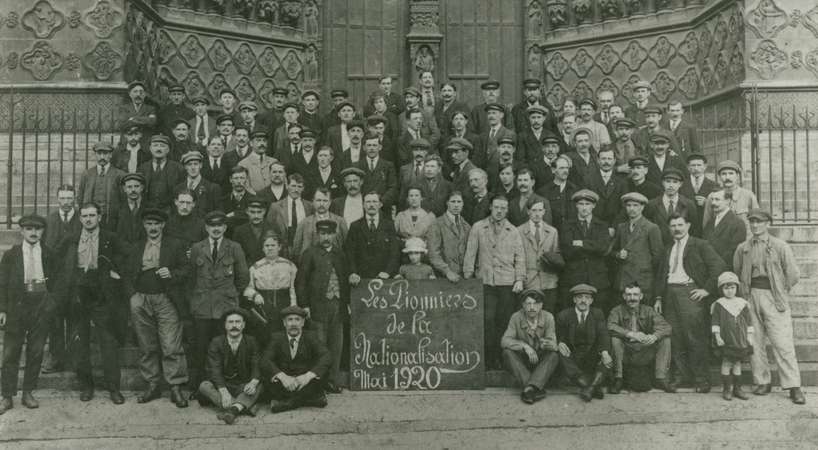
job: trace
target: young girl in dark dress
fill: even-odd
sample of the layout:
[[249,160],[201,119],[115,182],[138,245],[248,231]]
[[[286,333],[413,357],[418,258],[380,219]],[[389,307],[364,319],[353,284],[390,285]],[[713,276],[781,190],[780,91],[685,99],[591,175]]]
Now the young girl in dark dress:
[[721,375],[723,383],[723,391],[722,395],[725,400],[731,400],[733,396],[746,401],[749,397],[742,390],[740,384],[741,362],[754,352],[751,344],[753,329],[749,307],[749,303],[745,299],[736,296],[739,284],[738,276],[732,272],[723,272],[718,279],[718,287],[724,295],[711,305],[711,324],[717,354],[722,357],[721,370]]

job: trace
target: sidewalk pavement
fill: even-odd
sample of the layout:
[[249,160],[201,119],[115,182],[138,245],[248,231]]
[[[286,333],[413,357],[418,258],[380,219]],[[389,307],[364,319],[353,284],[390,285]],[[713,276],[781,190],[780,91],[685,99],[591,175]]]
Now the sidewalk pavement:
[[494,388],[481,391],[395,392],[348,392],[329,396],[329,405],[326,409],[307,408],[275,415],[264,408],[257,418],[241,416],[232,427],[220,422],[214,410],[201,408],[195,401],[186,410],[178,410],[166,397],[143,405],[136,404],[135,393],[126,393],[126,405],[114,406],[104,392],[98,392],[92,402],[80,403],[77,392],[39,391],[35,393],[41,404],[38,410],[26,410],[15,397],[15,408],[0,417],[0,449],[35,449],[52,448],[79,449],[104,448],[118,450],[240,448],[310,449],[369,448],[491,448],[650,449],[771,448],[818,449],[818,389],[807,389],[807,406],[794,406],[779,388],[768,396],[727,402],[720,398],[720,388],[707,395],[689,392],[606,395],[605,399],[584,404],[572,390],[557,390],[535,405],[522,404],[516,389]]

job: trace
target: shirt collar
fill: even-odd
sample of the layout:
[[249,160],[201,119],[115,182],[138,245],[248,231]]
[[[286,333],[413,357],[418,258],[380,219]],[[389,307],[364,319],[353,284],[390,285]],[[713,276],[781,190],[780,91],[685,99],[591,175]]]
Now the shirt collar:
[[764,233],[763,235],[759,236],[758,237],[754,235],[751,239],[755,242],[761,242],[765,243],[765,244],[769,242],[769,237],[770,237],[769,233]]

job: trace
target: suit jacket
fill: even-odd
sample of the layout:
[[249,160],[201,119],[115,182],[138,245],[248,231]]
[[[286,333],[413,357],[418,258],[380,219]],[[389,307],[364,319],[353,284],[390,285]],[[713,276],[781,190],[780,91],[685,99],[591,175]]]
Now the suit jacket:
[[[28,244],[17,244],[4,253],[0,262],[0,313],[7,313],[7,330],[16,325],[18,317],[25,317],[24,311],[30,306],[26,303],[25,271],[22,245]],[[59,262],[54,252],[47,246],[40,242],[43,273],[48,291],[54,293],[58,284]],[[57,299],[49,299],[51,309],[56,305]]]
[[[411,142],[415,140],[415,139],[406,128],[402,128],[397,140],[397,163],[400,167],[413,162],[413,156],[411,146]],[[425,132],[422,126],[420,132],[420,137],[428,141],[432,138],[430,132],[426,131]],[[435,142],[428,153],[431,154],[436,152],[438,142]]]
[[[607,224],[593,215],[588,231],[584,234],[576,216],[573,216],[565,222],[559,233],[560,249],[566,264],[560,282],[570,287],[580,283],[587,283],[598,289],[607,289],[610,285],[606,256],[611,242]],[[582,246],[574,245],[574,241],[582,241]]]
[[676,149],[677,152],[682,155],[696,154],[700,153],[700,148],[698,140],[698,131],[695,125],[683,117],[675,129],[671,129],[669,119],[664,119],[662,126],[672,132],[678,145]]
[[678,156],[673,156],[667,153],[665,159],[664,167],[660,169],[652,153],[645,157],[648,159],[648,172],[645,177],[646,181],[650,182],[658,186],[662,186],[662,172],[670,168],[675,168],[679,170],[684,174],[687,173],[686,163]]
[[138,109],[129,98],[127,101],[119,106],[116,111],[117,124],[117,129],[122,129],[131,124],[139,125],[149,130],[153,130],[157,123],[157,112],[156,107],[145,102]]
[[428,254],[429,260],[434,269],[443,277],[450,271],[460,276],[463,276],[463,267],[468,237],[471,227],[462,215],[459,226],[445,213],[435,220],[427,231],[426,239],[428,243]]
[[256,192],[256,196],[262,199],[266,203],[270,206],[275,203],[283,199],[288,198],[288,191],[285,183],[282,191],[280,196],[277,196],[273,191],[271,185],[261,191]]
[[[294,236],[295,230],[290,230],[291,219],[290,214],[292,199],[288,196],[271,205],[266,216],[265,221],[271,224],[274,229],[279,230],[284,233],[285,236],[292,232]],[[314,208],[312,203],[305,201],[302,197],[296,201],[301,203],[304,209],[305,217],[300,220],[303,220],[314,213]],[[289,241],[287,246],[292,246],[293,242]]]
[[[447,208],[447,200],[449,195],[453,189],[452,183],[444,179],[438,174],[436,184],[433,189],[429,180],[424,178],[416,184],[420,186],[423,198],[421,205],[422,208],[433,213],[438,217],[444,214]],[[401,196],[406,199],[406,192]]]
[[311,158],[308,163],[303,152],[303,147],[300,152],[293,156],[288,167],[288,174],[296,173],[300,174],[306,179],[309,177],[313,170],[317,170],[317,150],[313,150]]
[[95,197],[94,193],[97,189],[101,189],[105,198],[105,204],[102,211],[103,215],[101,219],[103,223],[113,226],[115,222],[114,221],[113,213],[117,211],[121,202],[124,200],[124,194],[121,188],[121,179],[126,173],[112,165],[108,166],[105,177],[101,180],[98,171],[98,166],[92,167],[85,171],[81,178],[76,197],[78,204],[94,201]]
[[397,235],[395,226],[393,222],[381,214],[375,232],[369,231],[369,226],[366,216],[356,221],[351,224],[344,248],[349,257],[349,272],[358,274],[363,278],[375,278],[382,271],[393,277],[399,270],[401,243]]
[[[707,241],[689,235],[683,254],[683,267],[688,276],[693,280],[697,287],[708,291],[714,299],[720,297],[717,285],[717,278],[725,269],[725,263]],[[657,277],[654,284],[656,295],[663,296],[667,288],[667,279],[670,266],[670,257],[674,243],[672,241],[666,248],[659,267],[656,272]]]
[[[527,208],[520,206],[520,195],[518,195],[509,199],[507,219],[514,225],[518,227],[529,220]],[[545,214],[543,219],[546,223],[551,224],[553,219],[550,204],[548,200],[540,196],[535,193],[531,193],[530,198],[526,201],[526,205],[530,205],[538,201],[542,201],[545,209]]]
[[238,164],[238,155],[234,152],[226,152],[221,159],[218,169],[214,169],[211,164],[209,155],[205,154],[203,157],[203,162],[201,170],[202,177],[216,184],[220,187],[222,192],[230,192],[232,189],[229,179],[233,168]]
[[[527,100],[523,100],[523,101],[513,106],[511,113],[512,113],[513,129],[518,133],[530,129],[530,123],[528,115],[528,109],[530,105],[528,104]],[[546,109],[547,113],[544,124],[544,129],[552,129],[556,134],[557,130],[557,121],[550,106],[545,101],[541,101],[539,106],[543,106]]]
[[[196,196],[196,200],[194,209],[194,213],[204,217],[207,213],[221,208],[222,191],[220,186],[215,183],[209,181],[202,176],[200,181],[194,190]],[[187,178],[186,178],[174,188],[174,193],[187,188]]]
[[300,306],[310,308],[311,316],[315,321],[324,321],[330,318],[332,304],[327,301],[327,291],[333,270],[338,280],[340,296],[338,300],[345,304],[349,304],[350,299],[349,270],[350,265],[345,252],[337,246],[333,246],[329,252],[318,245],[313,245],[305,250],[302,255],[299,270],[296,277],[296,288],[297,298]]
[[[181,289],[185,286],[191,270],[186,254],[187,246],[182,240],[167,236],[163,236],[160,244],[159,267],[166,267],[170,270],[171,276],[168,280],[156,277],[164,292],[172,301],[181,315],[185,315],[188,306],[184,304],[185,296]],[[125,295],[129,299],[136,291],[136,281],[142,270],[142,259],[147,239],[144,237],[133,245],[124,264],[122,277]]]
[[735,251],[740,244],[746,240],[747,231],[745,223],[730,209],[724,216],[717,226],[715,226],[715,217],[711,218],[707,224],[703,227],[703,239],[709,242],[713,248],[725,263],[727,270],[732,270]]
[[529,163],[536,161],[542,161],[543,156],[542,149],[542,139],[548,134],[544,127],[541,131],[540,138],[537,138],[530,126],[518,131],[518,138],[515,153],[515,158]]
[[558,343],[565,343],[573,353],[578,352],[589,354],[598,354],[604,351],[610,352],[611,350],[606,318],[602,310],[597,308],[590,308],[586,317],[585,324],[589,346],[584,348],[579,347],[576,339],[576,335],[579,324],[575,308],[571,307],[564,310],[557,314],[556,321],[556,334]]
[[[318,242],[318,236],[316,230],[316,223],[319,220],[317,214],[312,214],[304,219],[298,226],[295,235],[290,258],[292,261],[298,264],[303,253],[308,249]],[[348,230],[346,223],[342,217],[329,211],[329,219],[335,222],[337,226],[333,247],[334,246],[342,250],[345,243]]]
[[185,170],[181,164],[170,160],[166,160],[164,168],[158,172],[154,171],[153,160],[142,164],[137,170],[145,176],[146,183],[143,195],[143,199],[146,207],[154,207],[167,210],[173,206],[174,188],[185,179],[186,175]]
[[[115,233],[104,229],[100,229],[98,239],[98,253],[97,264],[98,284],[103,298],[107,301],[109,306],[116,306],[117,301],[121,298],[121,281],[111,277],[111,271],[119,274],[124,266],[124,262],[130,250],[129,246]],[[77,279],[75,275],[78,270],[78,247],[81,235],[81,231],[70,236],[64,241],[62,247],[57,251],[61,258],[62,286],[58,287],[61,302],[68,303],[74,296]]]
[[[668,221],[670,215],[664,205],[664,196],[662,195],[649,201],[644,210],[644,215],[652,222],[658,225],[662,233],[662,239],[665,245],[672,243],[673,241]],[[678,201],[675,205],[674,211],[678,213],[686,216],[691,224],[690,234],[694,236],[700,236],[701,228],[701,220],[699,217],[695,202],[686,198],[678,194]]]
[[455,112],[460,111],[465,112],[468,116],[469,109],[468,105],[464,102],[455,99],[444,111],[444,104],[443,100],[435,102],[434,111],[434,115],[438,128],[440,131],[442,136],[450,136],[452,133],[452,128],[451,119]]
[[655,270],[660,264],[664,249],[659,226],[642,217],[634,223],[634,230],[630,232],[630,222],[618,223],[611,251],[612,256],[623,249],[627,250],[628,256],[626,260],[615,259],[618,263],[617,280],[617,289],[621,291],[630,283],[636,282],[643,287],[643,292],[652,292],[652,287],[655,277]]
[[[480,135],[488,131],[489,127],[485,109],[486,103],[483,102],[473,107],[469,115],[468,127],[471,132]],[[502,122],[504,127],[511,128],[514,126],[512,116],[508,108],[503,104],[505,112]]]
[[331,356],[326,347],[312,331],[303,331],[300,339],[295,358],[291,357],[288,335],[284,332],[277,332],[272,334],[271,339],[259,362],[260,369],[263,377],[268,380],[280,372],[290,376],[298,376],[310,371],[320,378],[326,374],[331,363]]
[[70,220],[66,223],[63,222],[60,209],[50,212],[46,219],[46,227],[41,241],[48,247],[53,250],[58,249],[63,239],[80,231],[81,227],[79,220],[79,209],[74,207],[74,212]]
[[145,230],[141,218],[141,214],[144,208],[144,201],[141,201],[139,207],[132,211],[130,206],[126,200],[119,208],[116,213],[114,229],[117,235],[129,245],[135,244],[138,241],[145,238]]
[[[261,350],[253,337],[244,333],[238,346],[235,356],[238,367],[238,374],[236,378],[228,381],[232,385],[246,384],[253,379],[261,380],[261,373],[259,365]],[[225,388],[228,382],[224,376],[224,369],[232,352],[227,337],[222,334],[213,338],[210,343],[208,349],[206,367],[208,378],[217,388]]]
[[245,255],[248,266],[250,266],[264,257],[264,253],[262,247],[263,243],[262,239],[268,230],[273,230],[281,237],[284,230],[275,229],[271,224],[266,221],[262,221],[261,228],[258,239],[254,233],[250,223],[245,223],[234,229],[231,239],[240,245]]
[[548,200],[552,216],[552,221],[548,222],[560,231],[567,218],[576,217],[576,211],[574,203],[571,199],[572,196],[578,189],[570,180],[566,181],[564,189],[560,192],[560,187],[551,181],[536,191],[536,194]]
[[342,178],[340,175],[340,170],[331,165],[329,175],[325,183],[321,175],[320,170],[317,165],[310,168],[305,176],[305,183],[304,196],[307,198],[313,198],[316,191],[320,186],[329,190],[333,200],[345,194],[345,189]]
[[[441,138],[441,132],[439,128],[435,117],[432,111],[422,108],[423,120],[420,128],[421,136],[422,137],[430,142],[432,150],[438,149],[437,148]],[[402,130],[400,134],[404,134],[407,127],[407,115],[405,111],[404,113],[398,115],[398,129]]]
[[398,182],[393,163],[382,158],[378,158],[378,161],[374,170],[370,171],[367,158],[363,157],[358,163],[358,167],[364,171],[365,175],[364,174],[362,193],[375,191],[380,194],[383,205],[383,210],[388,211],[391,207],[397,203],[398,189]]
[[586,162],[575,149],[567,153],[567,156],[571,158],[572,164],[569,175],[569,180],[580,189],[586,188],[585,184],[588,179],[588,175],[592,172],[599,170],[595,154],[591,150],[590,155],[589,162]]
[[[452,139],[456,137],[454,131],[449,135],[444,135],[441,139],[438,152],[442,159],[444,164],[443,173],[448,176],[454,170],[454,164],[451,157],[451,151],[446,148]],[[485,153],[484,144],[479,135],[466,130],[462,137],[471,143],[473,148],[468,157],[470,161],[475,157],[479,160],[485,160]]]
[[[704,204],[700,206],[695,201],[695,196],[703,196],[706,200],[711,193],[720,189],[717,183],[705,176],[697,193],[693,186],[691,177],[687,177],[680,188],[679,194],[695,202],[696,204],[699,218],[703,218],[704,214]],[[705,224],[699,224],[703,226]],[[707,201],[705,200],[705,205]]]
[[628,192],[636,192],[640,193],[650,200],[663,195],[663,189],[659,186],[651,182],[645,180],[641,184],[637,186],[632,180],[628,180]]
[[171,125],[172,121],[179,119],[190,122],[190,119],[195,118],[195,113],[193,109],[184,104],[176,105],[169,103],[159,108],[157,116],[158,125],[162,128],[162,132],[168,136],[172,136],[172,130]]
[[[490,129],[488,128],[479,135],[485,151],[485,157],[476,154],[470,159],[479,167],[487,167],[491,164],[496,164],[499,159],[498,144],[497,144],[499,140],[506,137],[510,137],[516,141],[516,133],[502,125],[497,131],[493,137],[490,137]],[[520,159],[518,159],[515,153],[514,161],[524,161]]]
[[470,192],[469,179],[469,172],[478,167],[468,159],[466,161],[462,168],[459,169],[453,168],[445,173],[448,174],[447,179],[452,182],[453,189],[459,191],[465,195]]
[[[653,132],[646,127],[638,129],[633,133],[631,138],[635,145],[640,155],[651,155],[652,151],[650,145],[650,139],[653,133]],[[673,133],[661,124],[660,123],[659,128],[667,132],[670,136],[670,148],[679,154],[679,145]]]
[[191,249],[190,260],[193,266],[192,277],[194,288],[190,301],[190,311],[194,318],[201,319],[218,319],[225,311],[238,306],[239,293],[244,291],[249,282],[249,274],[245,256],[239,244],[223,237],[220,241],[216,259],[212,259],[210,239],[207,238],[193,245]]
[[599,195],[599,199],[594,210],[594,216],[608,223],[609,227],[613,227],[618,220],[622,210],[621,196],[627,193],[627,179],[613,171],[609,179],[607,184],[605,184],[599,170],[593,170],[588,173],[586,177],[585,186]]
[[492,196],[491,193],[486,193],[478,202],[471,190],[468,190],[464,192],[464,206],[462,215],[470,225],[474,225],[474,224],[490,215],[490,204]]
[[528,221],[518,227],[522,238],[525,257],[526,277],[524,285],[524,289],[536,289],[540,290],[557,288],[558,274],[564,266],[564,261],[560,254],[558,230],[547,223],[541,223],[541,239],[539,244],[531,228],[532,223]]
[[270,185],[272,180],[271,169],[272,165],[276,162],[275,158],[266,155],[261,156],[255,153],[246,157],[237,163],[240,166],[245,167],[248,171],[247,183],[252,190],[256,192],[260,192]]
[[[126,173],[130,172],[128,165],[130,158],[130,152],[127,148],[125,142],[121,141],[113,151],[110,163],[113,167],[115,167]],[[152,157],[149,151],[140,145],[139,149],[137,152],[137,168],[145,162],[149,161]]]

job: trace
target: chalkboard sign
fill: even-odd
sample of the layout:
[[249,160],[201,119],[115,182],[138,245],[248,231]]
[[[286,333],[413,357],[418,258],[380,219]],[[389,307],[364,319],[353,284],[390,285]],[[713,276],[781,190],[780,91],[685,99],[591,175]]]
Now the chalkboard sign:
[[351,377],[350,388],[354,390],[424,390],[447,389],[483,389],[485,382],[483,312],[484,308],[482,286],[479,280],[464,280],[455,284],[445,280],[416,281],[371,279],[362,281],[351,293],[351,336],[350,357]]

